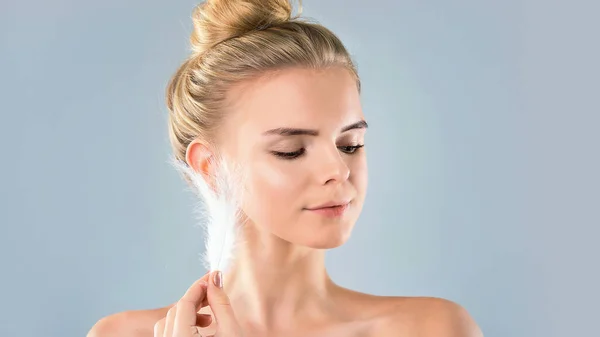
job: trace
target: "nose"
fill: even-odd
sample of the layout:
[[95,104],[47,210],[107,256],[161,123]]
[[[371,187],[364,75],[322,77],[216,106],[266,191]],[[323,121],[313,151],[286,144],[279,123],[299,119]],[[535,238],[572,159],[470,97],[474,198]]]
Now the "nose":
[[318,172],[319,181],[324,184],[334,184],[343,182],[348,179],[350,174],[350,170],[348,166],[337,149],[334,153],[328,152],[323,158],[320,164]]

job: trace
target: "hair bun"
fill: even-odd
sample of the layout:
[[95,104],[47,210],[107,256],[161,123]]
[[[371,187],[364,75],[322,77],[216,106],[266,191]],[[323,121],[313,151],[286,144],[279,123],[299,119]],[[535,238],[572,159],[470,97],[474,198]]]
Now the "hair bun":
[[[251,31],[265,28],[272,25],[282,23],[290,20],[292,12],[292,3],[288,0],[207,0],[195,8],[192,16],[194,28],[190,39],[192,49],[194,53],[201,53],[222,41],[234,37],[239,36]],[[298,6],[298,17],[301,12],[301,1]]]

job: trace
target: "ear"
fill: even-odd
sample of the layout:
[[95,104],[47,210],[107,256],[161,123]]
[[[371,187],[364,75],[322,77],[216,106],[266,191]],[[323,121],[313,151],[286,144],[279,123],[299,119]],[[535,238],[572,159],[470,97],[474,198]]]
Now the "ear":
[[186,162],[188,166],[196,172],[201,174],[205,181],[208,182],[211,187],[215,187],[211,185],[213,185],[212,179],[214,167],[213,166],[214,153],[207,144],[195,139],[188,146],[186,150]]

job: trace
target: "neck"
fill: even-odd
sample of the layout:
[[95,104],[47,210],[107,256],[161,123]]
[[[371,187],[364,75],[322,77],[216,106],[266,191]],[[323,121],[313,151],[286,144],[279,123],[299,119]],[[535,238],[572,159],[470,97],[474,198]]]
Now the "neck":
[[245,240],[240,243],[237,248],[236,258],[230,269],[224,276],[224,288],[229,297],[239,322],[244,325],[258,329],[269,329],[290,328],[297,322],[317,319],[330,311],[332,291],[336,288],[325,270],[324,259],[325,251],[296,245],[286,241],[269,233],[261,233],[255,230],[246,230]]

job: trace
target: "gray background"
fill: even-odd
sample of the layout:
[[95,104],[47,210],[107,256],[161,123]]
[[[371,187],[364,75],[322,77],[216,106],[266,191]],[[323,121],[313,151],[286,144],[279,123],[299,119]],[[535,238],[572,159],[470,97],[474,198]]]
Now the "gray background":
[[[488,336],[572,336],[596,333],[598,292],[599,156],[599,86],[598,5],[551,1],[304,1],[304,15],[315,18],[338,34],[356,59],[364,86],[363,108],[371,127],[368,136],[370,183],[366,205],[349,243],[328,253],[327,264],[334,280],[345,286],[374,294],[445,297],[464,305]],[[196,1],[74,1],[2,1],[0,7],[1,182],[0,243],[0,336],[83,336],[99,318],[119,311],[160,307],[177,300],[194,280],[205,273],[198,258],[202,245],[201,228],[194,227],[193,196],[184,190],[184,183],[166,162],[169,152],[163,91],[167,80],[187,54],[191,10]]]

